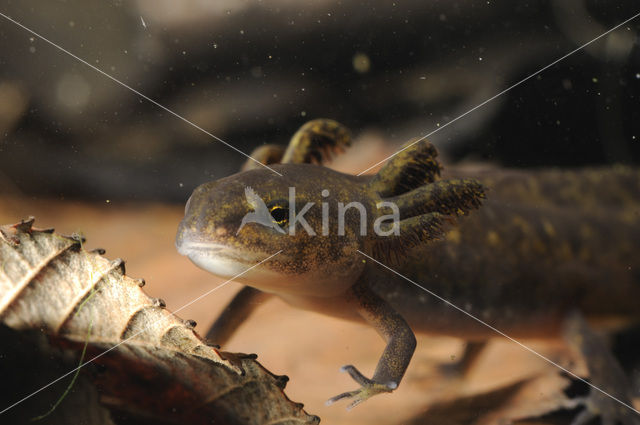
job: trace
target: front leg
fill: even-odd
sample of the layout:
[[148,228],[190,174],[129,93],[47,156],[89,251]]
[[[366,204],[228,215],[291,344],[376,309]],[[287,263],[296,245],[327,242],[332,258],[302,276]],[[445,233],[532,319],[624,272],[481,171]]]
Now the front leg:
[[327,405],[348,397],[353,400],[348,407],[349,410],[374,395],[386,392],[390,392],[397,388],[407,368],[416,347],[416,338],[406,321],[385,301],[373,292],[362,279],[349,290],[349,301],[353,303],[359,315],[368,323],[372,325],[387,343],[372,378],[368,379],[352,365],[343,366],[342,371],[346,371],[361,387],[356,390],[343,393],[328,400]]
[[229,339],[235,331],[250,315],[258,306],[272,295],[248,286],[245,286],[238,292],[215,321],[206,334],[206,339],[218,345],[224,345]]

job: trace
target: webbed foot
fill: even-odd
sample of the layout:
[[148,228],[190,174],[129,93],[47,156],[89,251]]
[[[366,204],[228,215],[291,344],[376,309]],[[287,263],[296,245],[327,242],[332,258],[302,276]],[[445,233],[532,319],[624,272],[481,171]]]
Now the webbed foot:
[[361,373],[352,365],[346,365],[339,370],[342,372],[348,372],[351,377],[361,386],[359,389],[342,393],[327,400],[326,405],[330,405],[342,399],[350,399],[353,401],[347,406],[347,410],[350,410],[359,404],[373,396],[382,393],[387,393],[391,392],[397,388],[398,384],[394,382],[379,383],[366,377]]

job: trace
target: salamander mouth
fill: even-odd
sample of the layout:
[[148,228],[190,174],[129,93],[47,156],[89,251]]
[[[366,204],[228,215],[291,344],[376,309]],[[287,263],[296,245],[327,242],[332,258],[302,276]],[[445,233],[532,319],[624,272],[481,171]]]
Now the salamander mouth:
[[216,275],[224,277],[232,277],[242,273],[259,262],[264,256],[230,247],[226,245],[215,243],[186,241],[177,245],[178,252],[182,255],[186,256],[195,264],[199,267]]
[[182,255],[188,256],[193,253],[210,254],[214,255],[218,254],[225,255],[233,254],[233,251],[239,251],[228,246],[223,244],[202,242],[192,242],[188,241],[177,245],[178,252]]

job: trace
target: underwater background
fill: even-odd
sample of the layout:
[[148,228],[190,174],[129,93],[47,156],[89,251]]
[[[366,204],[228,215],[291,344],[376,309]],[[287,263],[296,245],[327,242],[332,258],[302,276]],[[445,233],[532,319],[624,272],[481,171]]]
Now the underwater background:
[[[3,1],[0,11],[246,153],[262,143],[286,143],[298,127],[309,119],[324,117],[340,120],[362,139],[380,143],[386,153],[410,138],[428,134],[637,13],[635,1],[441,1],[202,1],[140,0],[130,1]],[[183,202],[197,184],[236,172],[244,157],[2,17],[0,29],[0,115],[1,191],[90,199],[132,199]],[[639,25],[636,19],[567,58],[429,137],[448,161],[480,160],[510,167],[595,165],[640,162],[640,64]]]

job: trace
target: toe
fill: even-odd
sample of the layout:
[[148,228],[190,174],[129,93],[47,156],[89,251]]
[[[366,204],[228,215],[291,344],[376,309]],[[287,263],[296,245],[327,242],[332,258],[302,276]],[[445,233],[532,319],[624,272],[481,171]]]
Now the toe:
[[339,370],[342,372],[346,372],[359,384],[363,386],[367,386],[373,383],[370,379],[366,378],[362,373],[358,371],[358,369],[351,365],[345,365]]

